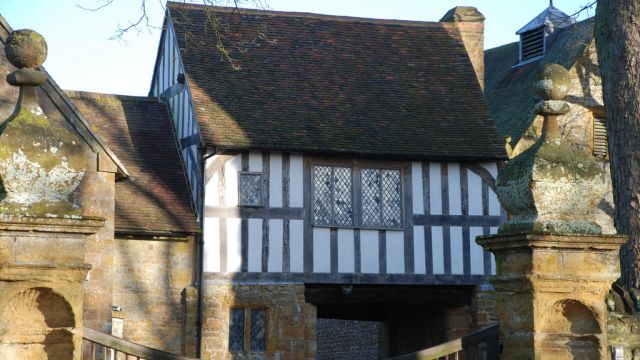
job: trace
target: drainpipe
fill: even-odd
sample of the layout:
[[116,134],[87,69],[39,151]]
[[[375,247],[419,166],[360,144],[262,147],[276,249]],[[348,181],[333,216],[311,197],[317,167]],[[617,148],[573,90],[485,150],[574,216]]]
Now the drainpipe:
[[202,335],[204,304],[203,296],[204,286],[204,221],[205,215],[205,181],[206,161],[217,154],[215,150],[210,154],[206,154],[207,148],[202,145],[199,149],[200,150],[201,164],[201,169],[200,173],[202,177],[200,187],[198,191],[200,192],[200,234],[197,241],[198,253],[197,290],[198,288],[197,314],[197,349],[196,353],[198,358],[201,358]]

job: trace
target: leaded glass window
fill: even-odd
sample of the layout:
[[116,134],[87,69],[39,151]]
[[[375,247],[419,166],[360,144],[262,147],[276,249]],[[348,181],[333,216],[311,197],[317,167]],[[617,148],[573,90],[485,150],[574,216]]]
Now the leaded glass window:
[[391,169],[362,169],[361,173],[362,191],[362,225],[366,227],[377,227],[400,228],[402,224],[401,177],[400,171]]
[[242,206],[262,206],[262,176],[260,173],[256,173],[242,172],[239,179],[239,204]]
[[266,310],[251,309],[250,342],[250,351],[265,351],[266,345],[265,339],[266,327]]
[[314,187],[313,191],[314,205],[314,224],[319,225],[334,225],[353,226],[352,173],[351,168],[328,166],[314,166],[313,171],[313,181]]
[[240,352],[244,351],[244,343],[245,321],[245,309],[232,309],[230,313],[229,322],[229,350],[232,352]]

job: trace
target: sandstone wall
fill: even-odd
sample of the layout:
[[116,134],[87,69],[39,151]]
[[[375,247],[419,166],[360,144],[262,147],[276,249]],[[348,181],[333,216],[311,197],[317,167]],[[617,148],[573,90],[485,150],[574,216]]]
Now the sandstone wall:
[[[300,284],[272,285],[235,285],[206,283],[204,292],[203,335],[201,350],[201,359],[206,360],[243,359],[267,359],[271,360],[316,359],[316,306],[305,303],[304,290],[304,285]],[[239,308],[265,309],[267,313],[266,350],[264,353],[229,352],[229,320],[230,310]]]
[[[114,317],[121,318],[123,322],[122,337],[127,340],[176,354],[195,355],[196,334],[193,329],[197,320],[197,293],[192,286],[195,280],[195,241],[148,240],[116,239],[114,243],[113,305],[121,308],[121,312],[113,312]],[[188,304],[191,308],[189,318],[185,318]],[[192,330],[185,334],[185,325]]]

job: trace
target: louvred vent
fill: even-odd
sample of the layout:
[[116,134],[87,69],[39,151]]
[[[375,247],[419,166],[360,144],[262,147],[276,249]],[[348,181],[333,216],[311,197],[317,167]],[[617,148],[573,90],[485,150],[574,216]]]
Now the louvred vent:
[[608,154],[607,131],[606,123],[606,119],[594,118],[593,125],[593,156],[600,158],[607,158]]
[[522,33],[520,43],[521,48],[520,61],[525,61],[539,57],[544,55],[544,27],[540,27],[535,29]]

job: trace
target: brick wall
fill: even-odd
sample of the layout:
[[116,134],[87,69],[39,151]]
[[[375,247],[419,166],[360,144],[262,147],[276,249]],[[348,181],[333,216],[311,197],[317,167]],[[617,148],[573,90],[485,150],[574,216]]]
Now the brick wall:
[[[203,319],[203,335],[201,351],[201,359],[206,360],[243,359],[274,359],[281,360],[298,359],[303,360],[316,358],[316,307],[310,304],[305,303],[304,290],[304,285],[300,284],[278,285],[245,285],[205,284],[204,290]],[[229,353],[229,315],[232,308],[248,308],[267,309],[266,352],[249,354],[239,353]]]
[[473,325],[472,327],[474,331],[478,330],[497,324],[499,321],[496,310],[495,292],[491,289],[481,289],[479,286],[476,290],[472,305]]
[[113,305],[121,307],[122,311],[114,315],[123,319],[122,335],[124,339],[144,345],[177,354],[195,355],[196,334],[194,330],[197,313],[197,309],[190,309],[191,316],[185,319],[186,306],[197,307],[197,294],[192,286],[194,281],[194,253],[195,249],[193,239],[188,241],[115,239],[114,247]]
[[317,319],[317,360],[367,360],[384,358],[383,353],[386,353],[386,348],[387,336],[384,324],[382,322],[326,319]]

